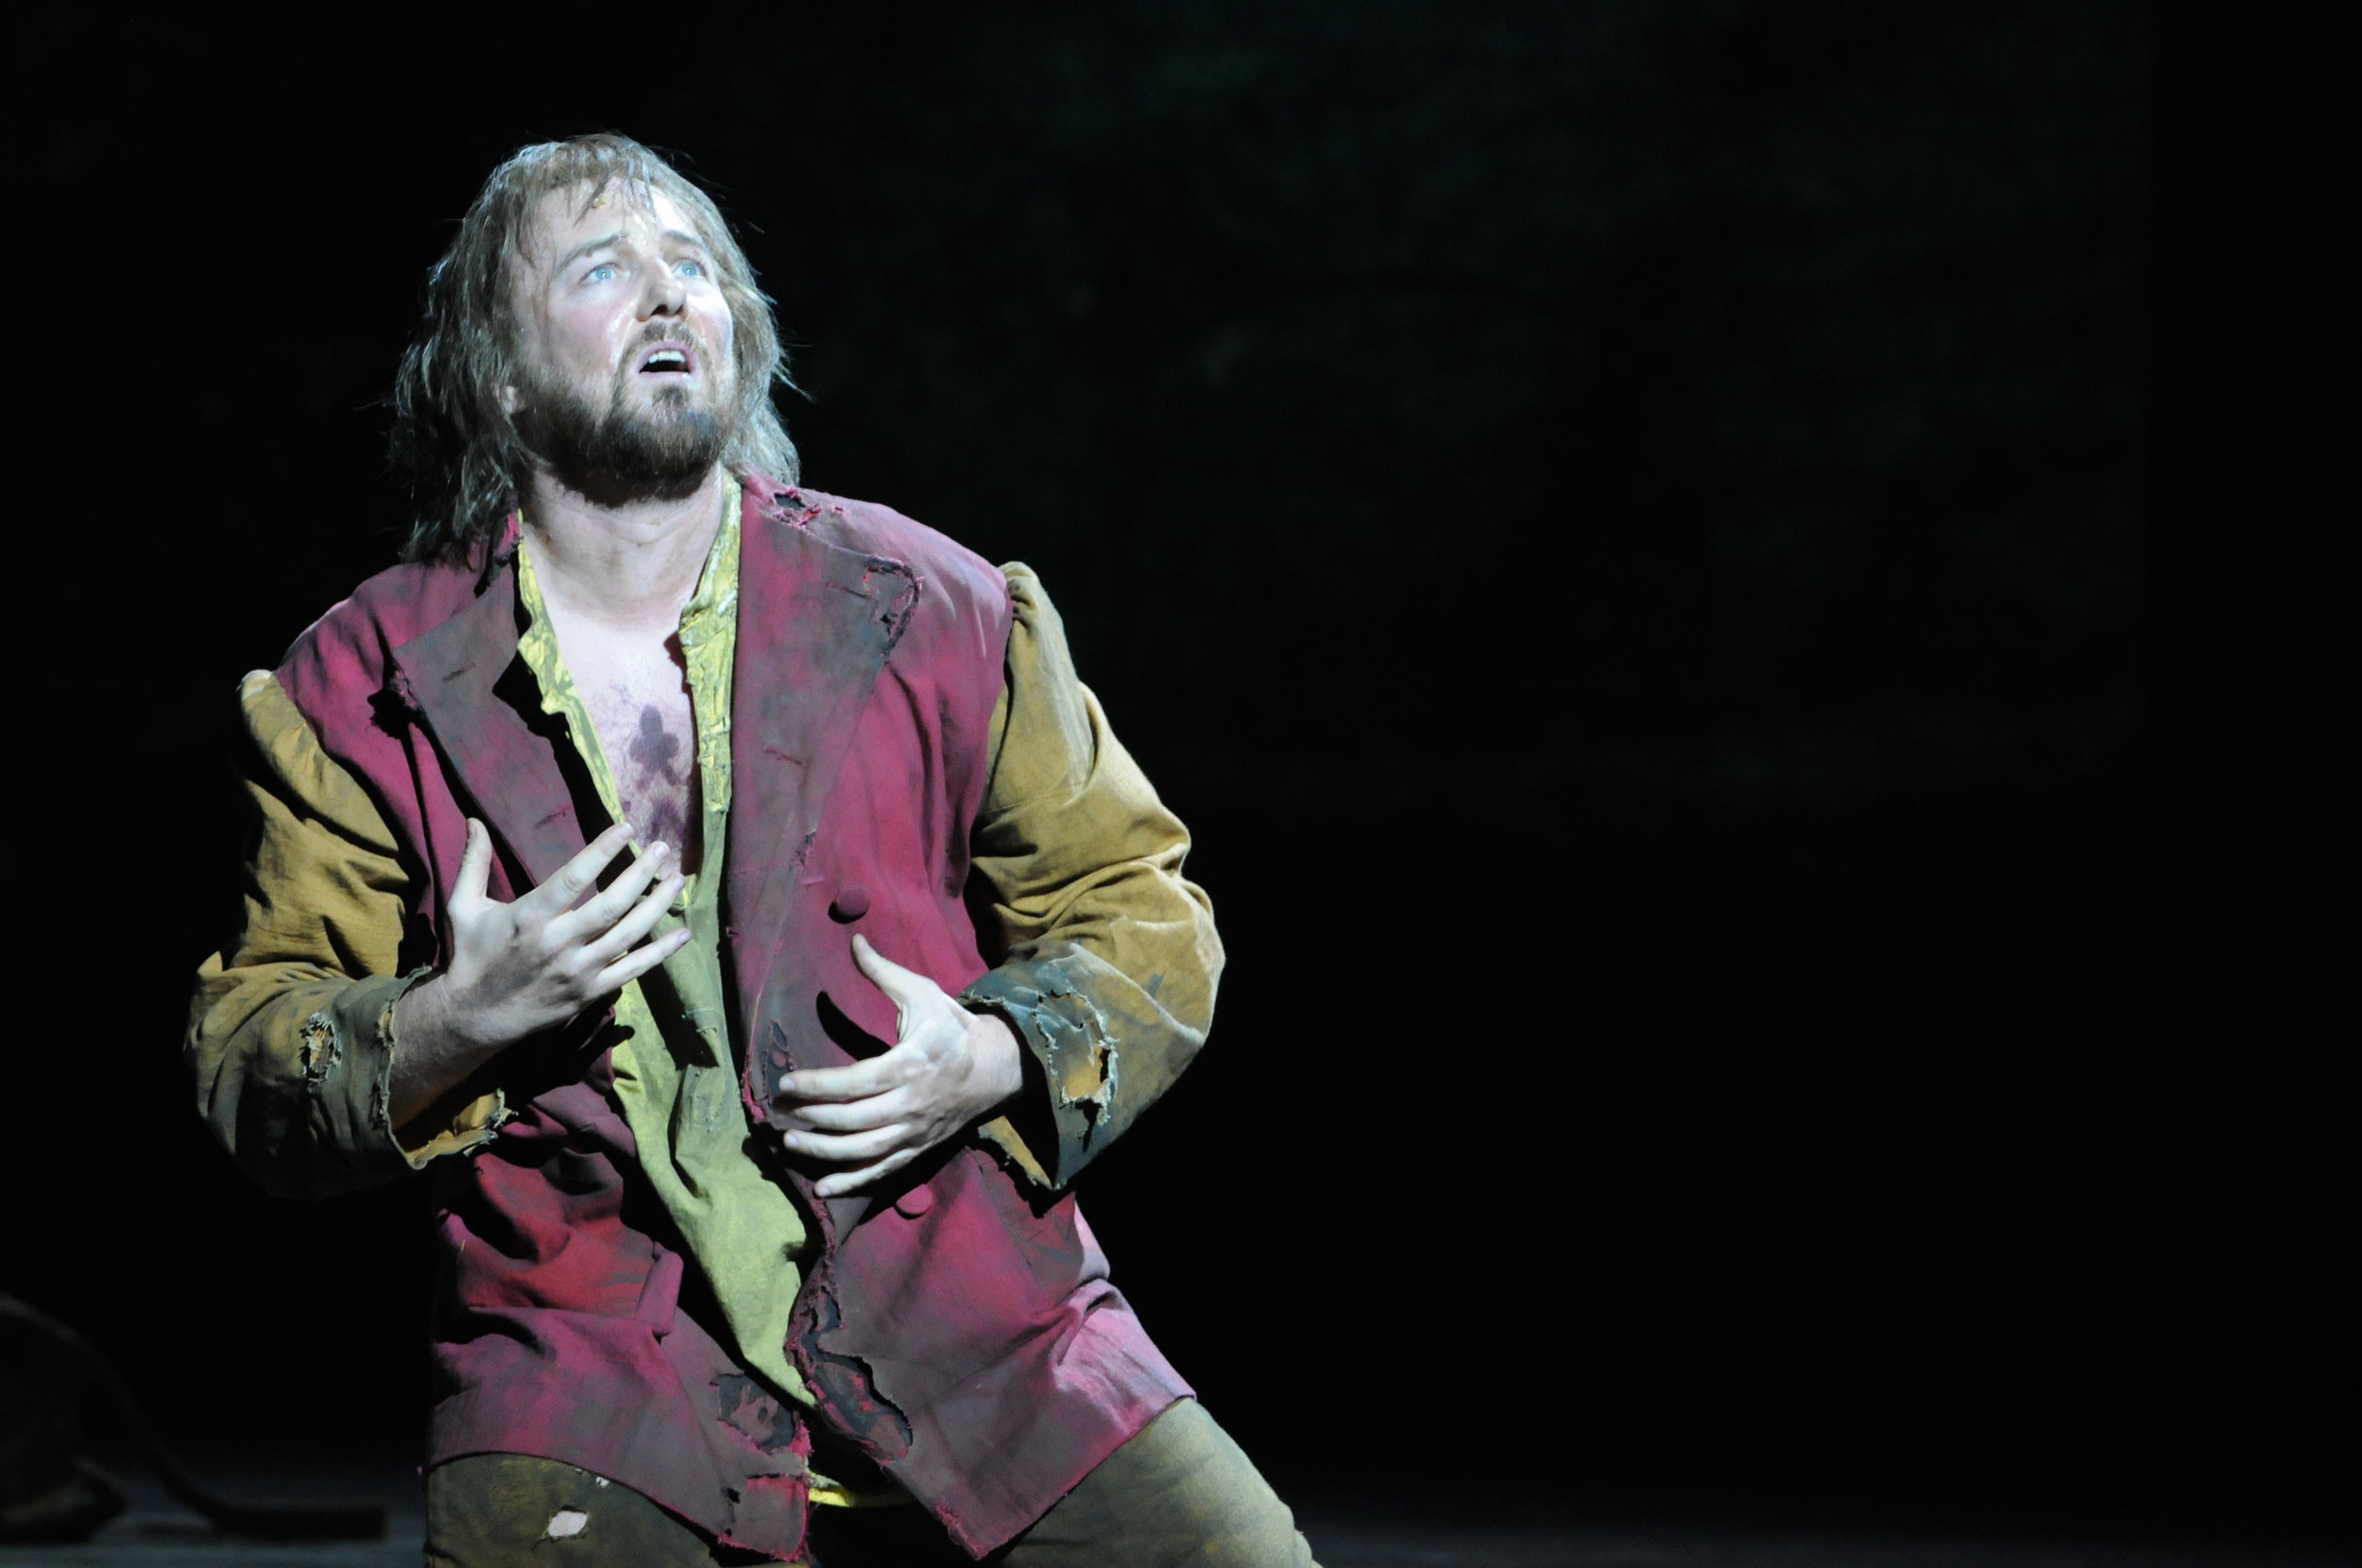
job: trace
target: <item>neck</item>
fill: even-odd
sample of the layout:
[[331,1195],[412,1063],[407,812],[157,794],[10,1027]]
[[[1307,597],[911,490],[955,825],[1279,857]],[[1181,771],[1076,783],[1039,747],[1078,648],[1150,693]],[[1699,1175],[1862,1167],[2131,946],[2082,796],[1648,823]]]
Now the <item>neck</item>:
[[534,548],[537,578],[552,606],[619,626],[657,623],[669,632],[695,588],[722,520],[723,470],[717,466],[693,493],[683,498],[603,505],[567,488],[542,470],[535,475],[522,510],[522,524]]

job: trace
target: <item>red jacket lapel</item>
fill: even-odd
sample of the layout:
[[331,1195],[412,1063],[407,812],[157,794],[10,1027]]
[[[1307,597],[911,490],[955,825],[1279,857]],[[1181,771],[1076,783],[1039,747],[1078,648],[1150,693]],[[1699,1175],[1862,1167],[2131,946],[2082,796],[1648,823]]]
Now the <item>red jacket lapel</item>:
[[588,843],[559,758],[566,741],[557,720],[540,712],[539,689],[520,656],[513,566],[504,566],[473,602],[445,622],[394,650],[396,690],[420,717],[467,797],[467,808],[488,825],[520,894],[547,879]]
[[814,534],[796,492],[773,493],[749,484],[745,512],[732,706],[732,794],[727,891],[743,1017],[751,1020],[763,985],[804,980],[802,944],[784,943],[802,868],[871,690],[918,596],[919,583],[903,564],[840,548]]

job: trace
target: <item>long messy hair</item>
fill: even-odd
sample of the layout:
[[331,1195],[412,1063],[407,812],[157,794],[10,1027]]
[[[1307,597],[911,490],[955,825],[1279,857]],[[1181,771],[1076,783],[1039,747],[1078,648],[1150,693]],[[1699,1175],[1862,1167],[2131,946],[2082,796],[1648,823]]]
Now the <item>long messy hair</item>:
[[773,383],[792,387],[769,298],[757,287],[751,266],[711,198],[648,148],[623,134],[600,133],[526,146],[497,168],[462,220],[449,249],[429,272],[420,324],[402,358],[393,392],[389,457],[411,489],[416,515],[402,557],[411,561],[464,559],[479,540],[495,538],[532,474],[536,463],[502,397],[502,387],[524,383],[519,326],[513,302],[511,270],[535,203],[550,191],[587,186],[586,200],[620,184],[631,199],[643,201],[661,190],[693,217],[709,249],[733,322],[737,435],[723,461],[735,471],[760,471],[792,484],[797,478],[797,455],[770,400]]

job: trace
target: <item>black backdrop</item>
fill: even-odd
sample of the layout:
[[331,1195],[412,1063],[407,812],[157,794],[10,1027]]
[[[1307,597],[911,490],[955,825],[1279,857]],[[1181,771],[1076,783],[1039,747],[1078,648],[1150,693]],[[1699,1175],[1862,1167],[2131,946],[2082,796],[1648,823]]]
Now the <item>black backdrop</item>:
[[2294,1521],[2322,1514],[2338,1469],[2312,1423],[2328,1400],[2326,1158],[2270,1126],[2194,909],[2205,572],[2169,524],[2184,455],[2155,436],[2156,21],[2145,4],[1788,2],[986,4],[952,15],[797,14],[726,26],[685,15],[376,14],[350,38],[181,21],[44,23],[49,100],[20,228],[22,375],[44,391],[19,435],[20,847],[34,977],[9,1077],[9,1284],[101,1339],[176,1428],[202,1445],[402,1446],[422,1408],[423,1219],[410,1189],[301,1208],[253,1192],[194,1125],[173,1059],[187,969],[221,932],[237,828],[225,756],[232,684],[390,554],[402,507],[382,472],[383,396],[427,265],[491,163],[524,140],[611,126],[676,152],[743,226],[811,397],[786,405],[813,486],[882,501],[1044,575],[1119,729],[1191,827],[1233,956],[1213,1045],[1166,1103],[1086,1181],[1086,1205],[1151,1328],[1269,1469],[1293,1484],[1397,1489],[1438,1474],[1544,1497],[1719,1494]]

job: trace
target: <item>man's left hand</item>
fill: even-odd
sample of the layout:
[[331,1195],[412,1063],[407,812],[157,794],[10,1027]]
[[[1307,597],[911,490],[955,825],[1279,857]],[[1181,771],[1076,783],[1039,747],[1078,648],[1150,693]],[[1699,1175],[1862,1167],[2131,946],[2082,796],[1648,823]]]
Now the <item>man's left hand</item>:
[[1023,1085],[1019,1044],[1010,1026],[997,1016],[968,1013],[930,979],[886,960],[857,933],[851,940],[855,963],[899,1008],[899,1041],[892,1048],[851,1065],[803,1070],[782,1077],[775,1103],[783,1113],[783,1142],[791,1151],[860,1167],[832,1173],[814,1185],[821,1198],[842,1196],[878,1181],[999,1108]]

